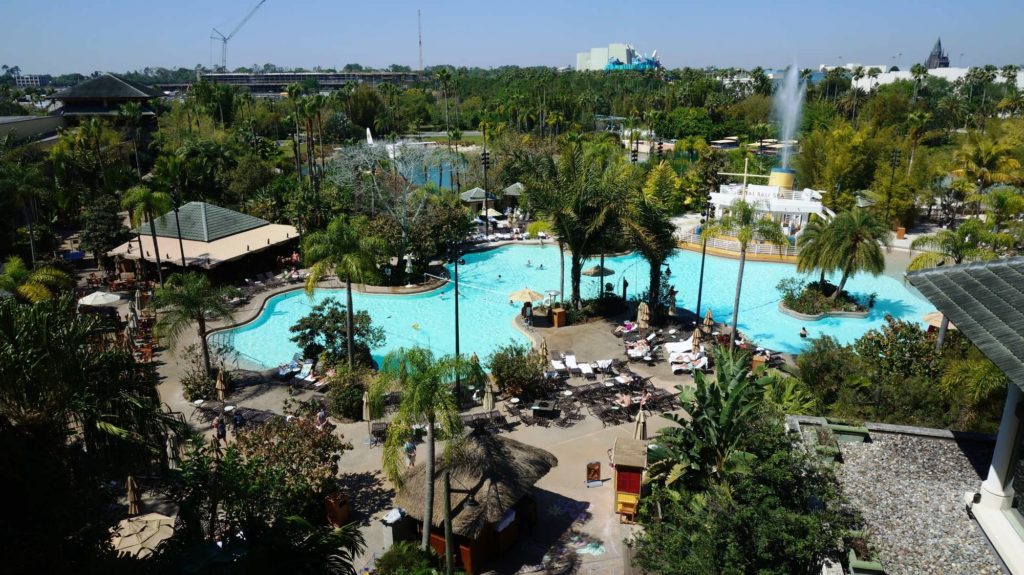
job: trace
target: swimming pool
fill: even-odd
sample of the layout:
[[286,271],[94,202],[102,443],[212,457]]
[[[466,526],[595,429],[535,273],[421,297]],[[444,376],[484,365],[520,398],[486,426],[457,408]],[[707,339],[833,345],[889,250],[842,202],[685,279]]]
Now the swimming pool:
[[[780,280],[797,275],[793,265],[747,261],[740,306],[739,329],[759,343],[779,351],[797,353],[808,343],[798,335],[804,325],[812,338],[827,333],[842,343],[851,343],[868,330],[883,325],[886,313],[916,322],[933,307],[898,280],[887,276],[858,275],[847,282],[847,290],[860,298],[877,292],[876,304],[868,319],[827,318],[817,322],[804,322],[778,312],[777,306],[780,296],[775,286]],[[542,293],[559,289],[559,251],[554,245],[542,246],[511,246],[465,255],[466,264],[460,266],[460,344],[463,354],[475,352],[483,359],[509,341],[528,343],[529,339],[512,325],[520,304],[509,305],[508,293],[526,287]],[[376,359],[395,349],[416,345],[431,348],[437,355],[454,353],[454,291],[451,284],[429,293],[406,295],[353,294],[354,308],[368,311],[375,325],[383,327],[387,340],[381,348],[372,350]],[[344,290],[320,289],[310,298],[300,290],[271,297],[259,317],[250,323],[211,335],[211,339],[232,345],[247,362],[269,367],[288,361],[299,349],[290,339],[289,327],[325,298],[335,297],[344,304]],[[709,255],[706,261],[702,307],[711,308],[716,321],[731,321],[738,261]],[[677,306],[692,309],[696,302],[701,254],[680,249],[667,263],[672,275],[666,279],[678,290]],[[606,266],[617,272],[603,281],[614,283],[620,294],[623,276],[628,280],[630,297],[647,290],[648,265],[640,256],[633,254],[606,258]],[[603,280],[584,276],[581,288],[586,298],[597,294]],[[567,291],[569,262],[566,257]]]

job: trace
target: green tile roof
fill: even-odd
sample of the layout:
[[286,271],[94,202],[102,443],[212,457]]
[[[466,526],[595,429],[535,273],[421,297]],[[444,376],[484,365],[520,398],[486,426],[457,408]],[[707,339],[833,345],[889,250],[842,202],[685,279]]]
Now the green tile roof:
[[161,97],[162,93],[157,89],[107,73],[84,81],[59,93],[54,97],[63,101],[90,100],[101,100],[105,99],[116,100],[140,100]]
[[[204,242],[210,242],[245,231],[270,224],[266,220],[203,202],[189,202],[178,209],[182,239]],[[155,219],[156,235],[163,237],[177,237],[177,229],[173,211]],[[149,223],[145,223],[139,228],[139,233],[147,235],[151,234]]]
[[928,269],[907,274],[907,279],[991,360],[998,367],[1016,384],[1024,390],[1024,256],[988,262]]

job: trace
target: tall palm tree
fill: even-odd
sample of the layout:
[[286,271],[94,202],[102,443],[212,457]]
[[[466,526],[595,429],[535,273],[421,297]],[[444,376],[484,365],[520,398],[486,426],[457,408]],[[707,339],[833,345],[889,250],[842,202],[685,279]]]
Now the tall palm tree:
[[174,273],[168,279],[166,285],[157,290],[155,296],[156,304],[159,309],[165,310],[158,321],[159,333],[167,339],[171,348],[175,347],[181,336],[189,326],[195,323],[207,375],[212,373],[212,366],[207,339],[207,322],[233,318],[228,301],[232,290],[226,286],[214,287],[206,276],[198,272]]
[[670,165],[663,161],[652,169],[643,188],[631,190],[625,210],[627,216],[622,219],[622,225],[631,246],[646,259],[650,266],[649,287],[649,304],[652,314],[656,319],[662,313],[661,285],[662,265],[671,255],[676,247],[675,228],[670,219],[667,203],[672,192],[680,186],[679,179]]
[[912,65],[910,72],[915,82],[915,86],[913,94],[913,101],[916,103],[920,86],[923,80],[928,74],[927,68],[922,64],[916,63]]
[[11,193],[15,202],[21,205],[28,232],[31,262],[34,266],[36,262],[36,255],[34,218],[36,199],[44,188],[42,175],[38,167],[11,162],[4,162],[0,167],[0,186]]
[[917,150],[919,144],[926,135],[926,128],[932,117],[929,112],[913,111],[907,115],[907,134],[911,141],[911,150],[908,162],[907,175],[909,176],[911,173]]
[[352,371],[354,359],[354,315],[352,293],[352,278],[362,281],[365,277],[376,273],[375,254],[383,252],[384,248],[376,237],[362,232],[367,228],[367,221],[364,215],[353,218],[342,215],[331,221],[326,229],[307,235],[303,240],[303,250],[306,263],[311,268],[305,286],[305,292],[311,296],[317,284],[330,272],[345,279],[347,316],[346,321],[347,359],[350,372]]
[[3,272],[0,276],[0,289],[10,293],[20,300],[32,303],[36,303],[54,298],[59,290],[67,289],[73,284],[72,279],[67,273],[57,267],[45,265],[29,269],[21,258],[17,256],[9,256],[4,264]]
[[133,147],[133,155],[138,178],[142,178],[138,147],[138,142],[139,128],[142,122],[142,108],[141,103],[135,101],[124,103],[118,110],[118,118],[122,123],[127,131]]
[[[162,275],[160,252],[155,231],[155,219],[159,213],[161,217],[171,208],[171,199],[167,193],[154,191],[143,185],[131,187],[126,193],[122,200],[122,207],[128,210],[131,215],[132,226],[141,226],[143,219],[149,224],[153,245],[159,282],[164,286],[164,279]],[[140,259],[144,259],[145,255],[140,240]]]
[[740,246],[740,261],[735,292],[730,350],[735,348],[741,292],[748,247],[751,241],[757,239],[778,246],[788,245],[788,239],[777,222],[758,213],[754,205],[743,200],[736,200],[729,208],[728,214],[716,222],[710,223],[703,232],[709,239],[726,235],[735,237]]
[[993,246],[998,240],[979,220],[968,220],[953,230],[944,229],[932,234],[920,236],[911,243],[911,250],[927,250],[914,257],[908,266],[908,272],[944,265],[948,263],[954,265],[976,261],[989,261],[999,256]]
[[445,112],[445,130],[448,135],[448,147],[450,152],[452,147],[451,134],[451,129],[449,117],[449,105],[448,98],[450,85],[452,77],[451,72],[448,68],[443,68],[435,74],[440,85],[444,102]]
[[891,243],[891,232],[882,220],[865,210],[854,208],[853,210],[837,214],[832,223],[830,237],[826,249],[828,253],[825,257],[826,261],[835,261],[837,269],[842,271],[841,279],[830,299],[837,299],[850,276],[860,272],[869,272],[876,276],[882,273],[885,267],[885,260],[882,247],[888,248]]
[[881,69],[877,67],[872,67],[867,70],[867,74],[868,78],[872,81],[872,90],[877,84],[877,79],[881,72]]
[[380,375],[369,391],[371,405],[378,413],[382,406],[384,394],[399,390],[401,398],[397,412],[390,423],[384,445],[382,467],[389,479],[400,489],[405,481],[402,460],[404,443],[413,435],[413,426],[423,426],[426,430],[426,445],[423,532],[420,548],[425,551],[429,548],[430,531],[433,522],[436,439],[446,440],[444,454],[447,460],[457,453],[462,437],[462,424],[457,400],[453,391],[453,384],[457,376],[469,375],[467,363],[451,356],[435,359],[429,350],[415,347],[409,349],[401,348],[389,353],[382,361]]
[[[165,187],[171,191],[170,197],[175,205],[180,205],[189,186],[191,172],[189,160],[177,154],[161,155],[157,160],[154,170],[157,180]],[[180,226],[176,212],[175,217],[175,224],[183,268],[187,267]]]

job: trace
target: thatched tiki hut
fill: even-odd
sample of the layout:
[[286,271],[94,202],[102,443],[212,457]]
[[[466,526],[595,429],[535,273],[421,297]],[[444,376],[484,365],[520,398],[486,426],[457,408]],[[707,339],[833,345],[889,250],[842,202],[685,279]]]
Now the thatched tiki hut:
[[[530,492],[534,484],[557,464],[557,459],[549,452],[514,440],[481,431],[475,431],[466,437],[462,450],[453,460],[450,468],[452,528],[457,561],[468,575],[479,572],[485,563],[508,549],[515,543],[521,528],[536,518],[536,508]],[[404,487],[396,496],[394,504],[403,509],[422,529],[425,467],[422,463],[415,466],[405,478]],[[444,557],[444,529],[443,472],[447,467],[440,455],[437,462],[431,546]]]

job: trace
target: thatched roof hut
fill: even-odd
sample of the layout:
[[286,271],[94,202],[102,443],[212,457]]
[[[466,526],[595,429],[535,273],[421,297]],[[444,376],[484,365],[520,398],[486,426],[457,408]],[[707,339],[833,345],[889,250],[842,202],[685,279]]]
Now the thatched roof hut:
[[[475,431],[467,436],[462,450],[451,466],[451,499],[453,532],[472,540],[477,538],[487,526],[498,522],[530,489],[542,477],[558,464],[557,458],[545,450],[483,431]],[[417,464],[406,476],[403,488],[396,496],[393,504],[404,509],[412,518],[422,521],[423,517],[425,464]],[[440,454],[437,460],[434,507],[432,519],[434,527],[441,527],[443,520],[443,472],[446,467]]]

